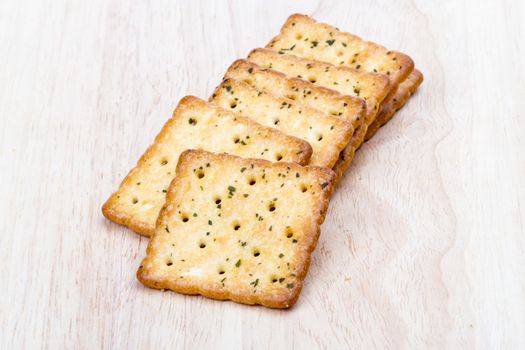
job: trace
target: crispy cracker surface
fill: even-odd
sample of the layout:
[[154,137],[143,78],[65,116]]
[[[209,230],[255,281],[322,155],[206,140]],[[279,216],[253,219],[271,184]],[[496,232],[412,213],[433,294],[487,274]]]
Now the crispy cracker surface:
[[381,103],[388,94],[390,87],[389,79],[383,75],[375,73],[363,72],[347,67],[339,67],[332,64],[299,57],[291,54],[280,54],[272,50],[259,48],[251,51],[247,58],[247,60],[256,64],[261,67],[281,72],[289,76],[306,80],[317,86],[332,89],[342,94],[356,97],[365,100],[367,111],[367,119],[372,118],[379,109]]
[[394,115],[397,111],[403,107],[411,96],[423,81],[424,78],[422,73],[415,68],[410,74],[406,80],[399,85],[394,96],[386,104],[382,105],[380,113],[374,121],[369,127],[365,139],[368,140],[373,137],[380,127],[386,124]]
[[165,201],[166,191],[175,174],[175,169],[180,153],[189,148],[231,153],[244,157],[254,157],[272,160],[279,160],[304,164],[308,163],[312,150],[307,142],[284,134],[274,129],[265,127],[247,118],[242,117],[194,97],[189,96],[182,99],[176,109],[155,140],[120,185],[119,189],[109,198],[102,208],[103,214],[110,220],[126,226],[143,235],[149,236],[153,232],[159,212]]
[[335,65],[347,66],[363,71],[383,73],[390,78],[392,91],[396,89],[397,85],[406,79],[415,66],[410,57],[402,53],[388,50],[384,47],[372,42],[365,41],[358,37],[349,33],[343,32],[332,26],[324,23],[320,23],[307,16],[299,14],[294,14],[289,17],[281,29],[280,33],[266,47],[279,52],[331,63]]
[[332,115],[328,115],[318,110],[310,108],[290,99],[275,96],[266,92],[258,90],[242,81],[233,79],[225,79],[217,88],[210,98],[211,102],[231,111],[250,118],[266,126],[273,127],[287,134],[301,138],[309,142],[312,147],[313,151],[310,161],[311,165],[331,167],[335,164],[341,151],[348,144],[354,130],[351,122]]
[[185,294],[198,294],[215,299],[223,300],[227,299],[246,304],[259,304],[274,308],[288,308],[296,302],[302,287],[302,283],[308,269],[311,253],[315,247],[326,211],[335,176],[331,169],[287,163],[272,163],[258,159],[245,159],[225,154],[217,154],[201,151],[186,151],[180,157],[177,167],[177,174],[169,189],[165,206],[160,214],[155,233],[149,243],[146,256],[137,273],[138,279],[147,286],[158,289],[168,289]]
[[[398,97],[406,92],[405,88],[397,94],[398,86],[407,79],[414,68],[414,61],[406,54],[389,50],[382,46],[372,42],[367,42],[356,36],[324,23],[319,23],[307,16],[299,14],[294,14],[289,17],[281,29],[280,34],[273,39],[266,47],[283,54],[288,54],[315,60],[328,62],[338,66],[350,67],[362,71],[381,73],[387,76],[390,81],[389,91],[383,102],[390,107],[398,102],[390,103],[394,96]],[[340,178],[348,167],[355,152],[366,138],[366,132],[371,137],[384,122],[380,121],[375,122],[375,117],[370,121],[369,126],[373,124],[371,132],[361,130],[362,137],[355,136],[350,145],[341,155],[341,158],[333,169]],[[390,119],[395,112],[386,112],[382,114],[382,119]]]
[[339,179],[348,167],[356,150],[364,141],[368,126],[374,121],[380,109],[381,104],[389,92],[390,84],[388,77],[381,74],[358,71],[348,67],[335,66],[329,63],[302,58],[286,54],[280,54],[274,51],[266,49],[255,49],[248,55],[248,60],[262,67],[278,71],[290,76],[307,80],[318,86],[330,88],[344,95],[349,95],[363,99],[366,103],[366,108],[365,122],[356,129],[348,146],[340,153],[340,157],[333,167]]
[[364,120],[364,116],[366,108],[366,104],[363,99],[347,95],[343,95],[333,89],[317,86],[305,80],[297,78],[290,78],[283,73],[270,69],[266,69],[246,60],[240,60],[236,61],[230,66],[224,77],[243,81],[256,89],[266,91],[274,95],[291,99],[309,107],[319,110],[326,114],[330,114],[351,122],[355,130]]

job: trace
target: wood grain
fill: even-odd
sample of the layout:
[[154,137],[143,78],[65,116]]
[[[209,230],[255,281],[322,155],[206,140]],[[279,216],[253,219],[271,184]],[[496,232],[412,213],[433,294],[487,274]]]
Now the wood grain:
[[[12,1],[0,1],[0,135],[0,248],[0,348],[273,348],[462,348],[525,349],[525,177],[525,114],[525,45],[525,3],[517,0],[491,1],[369,1],[365,2],[305,1],[300,2],[265,1]],[[208,96],[232,61],[267,43],[289,14],[299,11],[411,55],[426,78],[423,85],[399,114],[360,150],[333,199],[301,298],[292,310],[278,311],[149,290],[138,283],[134,277],[148,240],[103,219],[99,208],[154,137],[183,95]]]

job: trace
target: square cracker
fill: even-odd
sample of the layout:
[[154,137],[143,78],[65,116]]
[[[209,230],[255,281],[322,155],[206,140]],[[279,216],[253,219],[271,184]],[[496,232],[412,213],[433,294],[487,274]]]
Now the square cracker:
[[237,115],[192,96],[182,98],[173,114],[172,118],[168,120],[155,140],[122,182],[118,190],[107,200],[102,209],[104,215],[110,220],[128,227],[140,234],[150,236],[154,230],[157,217],[165,201],[166,191],[175,174],[175,169],[180,153],[190,148],[230,153],[245,157],[257,157],[271,160],[280,159],[284,161],[306,164],[310,158],[312,150],[307,142],[284,134],[274,129],[265,127],[249,119]]
[[368,140],[373,137],[378,130],[392,118],[397,111],[403,107],[411,96],[423,81],[424,78],[422,73],[418,70],[414,69],[407,78],[398,87],[392,99],[391,99],[386,103],[382,105],[381,110],[374,122],[368,128],[365,140]]
[[246,83],[235,79],[225,79],[215,90],[209,101],[233,112],[249,117],[263,125],[275,128],[287,134],[304,139],[309,142],[313,150],[309,165],[332,167],[337,160],[340,152],[346,147],[353,133],[353,128],[351,122],[332,115],[328,115],[318,110],[310,108],[290,99],[275,96],[266,92],[257,90]]
[[[288,308],[296,302],[309,266],[310,257],[319,237],[320,225],[324,220],[331,192],[333,188],[334,173],[328,168],[309,166],[303,167],[294,163],[272,163],[258,159],[245,159],[230,155],[189,150],[180,155],[176,176],[169,189],[166,204],[160,214],[155,233],[149,243],[146,256],[138,270],[137,277],[146,286],[158,289],[168,289],[185,294],[199,294],[213,299],[230,300],[247,304],[259,304],[274,308]],[[205,176],[199,177],[199,170]]]
[[276,96],[295,100],[299,103],[318,110],[326,114],[330,114],[351,122],[355,131],[364,120],[364,116],[366,108],[366,104],[363,99],[347,95],[343,95],[333,89],[317,86],[305,80],[288,76],[280,72],[270,69],[263,68],[252,62],[241,59],[234,62],[228,69],[224,77],[243,81],[256,89],[268,92]]
[[389,78],[381,74],[359,71],[348,67],[336,66],[329,63],[302,58],[293,55],[283,54],[267,49],[255,49],[248,55],[248,60],[262,67],[278,71],[290,76],[308,80],[315,85],[330,88],[344,95],[349,95],[363,99],[366,103],[366,109],[365,122],[358,127],[349,144],[340,155],[339,159],[333,167],[339,179],[349,165],[355,152],[363,143],[368,127],[375,119],[380,110],[381,104],[390,90]]
[[[296,14],[289,17],[281,29],[281,33],[266,46],[282,53],[288,53],[302,57],[324,61],[337,65],[350,67],[365,71],[382,73],[389,77],[391,85],[389,93],[383,102],[386,106],[379,112],[380,118],[372,123],[371,130],[366,133],[365,140],[370,139],[380,127],[393,117],[395,111],[405,104],[411,94],[412,86],[414,91],[422,81],[422,75],[419,71],[413,74],[414,63],[410,57],[402,53],[388,50],[384,47],[372,42],[367,42],[356,36],[342,31],[325,23],[319,23],[307,16]],[[398,93],[400,84],[408,80],[402,88]],[[396,97],[396,101],[391,100]]]
[[271,40],[267,47],[276,51],[306,58],[328,62],[332,64],[351,67],[362,71],[375,72],[387,75],[391,82],[391,96],[395,92],[396,86],[406,79],[414,67],[414,63],[410,57],[402,53],[389,50],[382,46],[375,43],[366,41],[347,32],[343,32],[332,26],[324,23],[320,23],[307,16],[300,14],[294,14],[289,17],[281,29],[280,34]]

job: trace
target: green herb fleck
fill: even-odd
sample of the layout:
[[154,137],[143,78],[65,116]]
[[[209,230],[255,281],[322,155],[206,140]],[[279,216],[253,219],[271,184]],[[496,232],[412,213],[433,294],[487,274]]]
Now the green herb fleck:
[[208,220],[208,225],[213,225],[213,222],[210,220]]
[[289,283],[285,286],[290,289],[294,287],[294,284],[293,283]]
[[283,48],[279,50],[279,54],[283,54],[285,50],[286,51],[292,51],[295,47],[296,45],[295,44],[293,45],[289,48]]
[[327,40],[326,43],[331,46],[332,46],[335,41],[335,39],[331,39],[333,40]]
[[242,167],[240,170],[241,173],[245,171],[246,169],[246,167]]
[[166,232],[170,233],[170,231],[168,227],[166,226],[165,228]]
[[188,122],[190,125],[194,125],[196,124],[196,120],[192,118],[190,118],[189,117]]
[[283,252],[282,254],[281,252],[279,255],[279,258],[283,258],[284,256]]
[[[258,277],[257,279],[251,282],[250,281],[250,285],[254,285],[252,286],[257,287],[259,281]],[[293,288],[293,285],[292,286]]]
[[236,263],[235,265],[238,269],[240,267],[241,263],[241,259],[239,259]]

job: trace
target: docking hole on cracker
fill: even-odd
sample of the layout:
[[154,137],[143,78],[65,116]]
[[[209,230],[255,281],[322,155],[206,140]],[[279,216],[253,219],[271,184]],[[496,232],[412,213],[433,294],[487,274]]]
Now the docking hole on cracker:
[[[153,233],[158,215],[165,202],[166,192],[175,175],[175,168],[180,154],[187,149],[202,149],[220,153],[225,152],[244,157],[260,158],[275,161],[297,162],[304,165],[309,161],[312,150],[307,142],[295,137],[284,134],[272,128],[266,127],[252,120],[235,114],[197,98],[189,96],[182,99],[171,118],[165,125],[153,143],[123,181],[118,189],[103,206],[103,213],[110,220],[122,224],[143,235],[149,236]],[[205,164],[191,173],[198,182],[205,182],[208,176],[208,168]],[[183,223],[190,220],[189,215],[182,218]]]

